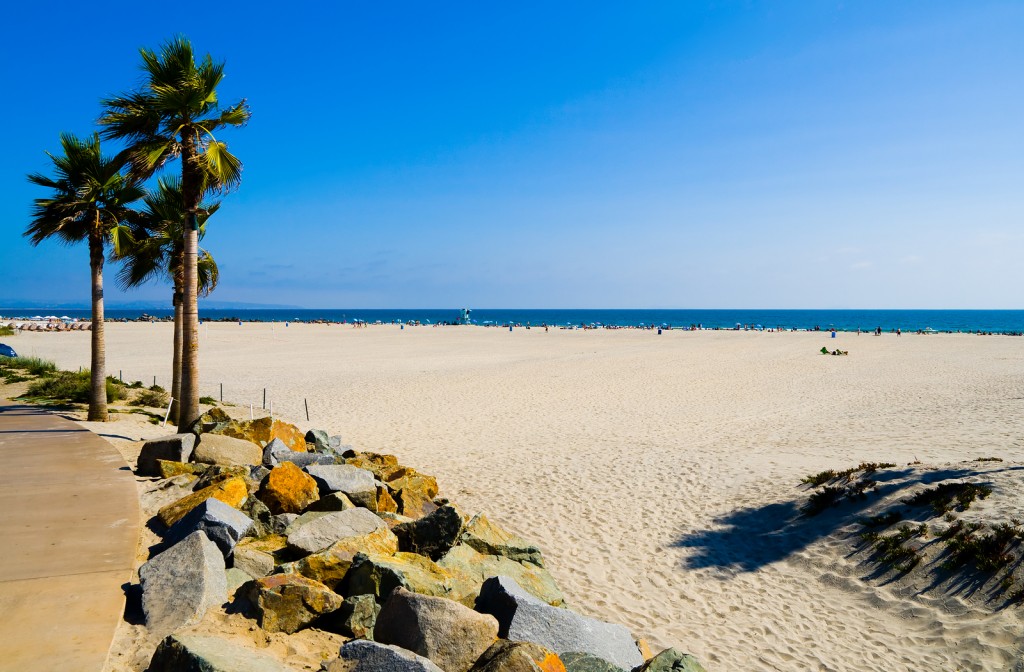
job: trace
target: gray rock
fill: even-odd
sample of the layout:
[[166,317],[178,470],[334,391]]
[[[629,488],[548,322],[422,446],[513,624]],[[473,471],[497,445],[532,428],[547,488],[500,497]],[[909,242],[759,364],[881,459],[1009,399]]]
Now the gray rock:
[[560,658],[565,666],[567,672],[630,672],[616,666],[601,658],[588,653],[576,652],[568,652],[560,655]]
[[243,546],[242,548],[236,548],[233,557],[233,566],[254,578],[261,578],[270,574],[274,571],[275,565],[274,558],[271,554],[258,550]]
[[226,577],[227,594],[230,599],[239,588],[253,580],[254,577],[240,569],[233,567],[226,570]]
[[380,608],[372,595],[357,595],[346,598],[342,606],[330,615],[330,627],[325,625],[326,628],[355,639],[374,639],[374,629]]
[[209,609],[225,602],[227,598],[225,565],[223,555],[215,543],[209,540],[203,532],[197,530],[177,544],[145,563],[139,570],[142,589],[142,600],[147,626],[152,634],[165,635],[181,627],[198,623]]
[[364,494],[375,495],[377,482],[373,472],[350,465],[334,465],[311,465],[305,468],[306,472],[316,480],[321,497],[329,493],[341,492],[349,496]]
[[185,463],[190,461],[196,443],[196,435],[191,433],[171,435],[147,441],[142,448],[137,463],[137,474],[144,476],[161,476],[157,460],[165,460]]
[[600,621],[577,614],[567,609],[550,606],[524,590],[513,580],[503,575],[485,580],[476,603],[476,610],[495,616],[499,624],[499,636],[503,638],[537,643],[559,654],[566,652],[582,652],[592,654],[626,670],[641,666],[644,661],[629,630],[623,626]]
[[203,463],[229,466],[250,465],[260,465],[262,458],[262,451],[261,447],[249,441],[228,436],[215,434],[203,434],[193,453],[194,461]]
[[256,483],[261,483],[270,473],[271,470],[261,464],[259,465],[251,465],[250,470],[249,479]]
[[291,462],[301,468],[316,464],[335,464],[332,456],[308,452],[294,451],[278,438],[273,438],[263,450],[262,463],[265,467],[275,467],[284,462]]
[[706,672],[706,670],[694,656],[670,647],[644,663],[636,672]]
[[374,629],[374,639],[378,642],[400,646],[429,659],[448,672],[468,672],[475,662],[496,641],[499,625],[493,616],[479,613],[450,599],[421,595],[399,588],[393,592],[382,607]]
[[281,534],[300,517],[299,514],[289,513],[274,514],[273,521],[274,519],[273,525],[276,530],[282,530]]
[[345,494],[340,492],[336,492],[325,496],[308,506],[306,512],[323,512],[342,511],[357,507]]
[[291,668],[285,666],[273,658],[249,646],[245,646],[221,638],[190,635],[179,633],[167,637],[158,645],[148,668],[148,672],[291,672]]
[[225,557],[230,557],[238,541],[249,532],[253,525],[253,520],[240,511],[218,500],[211,497],[197,506],[172,526],[165,536],[165,541],[174,544],[198,530],[205,532],[207,537],[216,544]]
[[305,440],[307,444],[314,444],[316,451],[323,451],[330,447],[330,440],[326,431],[318,429],[310,429],[305,435]]
[[287,524],[277,518],[262,501],[255,497],[250,497],[241,510],[249,516],[254,522],[253,528],[249,531],[249,536],[258,537],[263,537],[272,534],[283,534],[287,526]]
[[463,516],[453,505],[446,504],[424,517],[414,521],[395,525],[392,529],[399,541],[399,549],[404,552],[414,552],[431,558],[436,561],[446,554],[458,542],[463,530]]
[[386,524],[372,512],[361,508],[354,508],[343,511],[311,514],[303,514],[310,517],[305,521],[296,520],[288,529],[287,536],[289,546],[307,553],[316,553],[325,549],[337,541],[345,538],[365,535],[379,528],[386,528]]
[[428,659],[396,646],[385,645],[366,640],[354,640],[345,643],[339,650],[339,658],[324,667],[325,672],[443,672],[440,668]]

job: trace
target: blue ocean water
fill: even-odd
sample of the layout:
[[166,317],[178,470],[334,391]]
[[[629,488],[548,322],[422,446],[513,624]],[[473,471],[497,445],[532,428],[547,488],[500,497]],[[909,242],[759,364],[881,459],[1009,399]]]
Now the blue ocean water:
[[[664,326],[683,328],[698,325],[708,328],[731,329],[737,327],[803,329],[872,330],[879,327],[888,332],[897,328],[907,332],[929,329],[942,332],[982,332],[1024,334],[1024,310],[786,310],[750,309],[474,309],[471,314],[472,321],[478,325],[541,324],[555,325]],[[204,309],[200,303],[200,319],[294,322],[321,320],[338,322],[359,320],[384,323],[418,321],[422,323],[453,322],[461,312],[457,309],[302,309],[266,310],[254,309],[218,310]],[[76,318],[89,318],[89,310],[7,309],[0,306],[0,315],[7,317],[26,317],[51,314]],[[136,319],[144,313],[158,317],[171,316],[172,310],[129,310],[107,309],[107,319]]]

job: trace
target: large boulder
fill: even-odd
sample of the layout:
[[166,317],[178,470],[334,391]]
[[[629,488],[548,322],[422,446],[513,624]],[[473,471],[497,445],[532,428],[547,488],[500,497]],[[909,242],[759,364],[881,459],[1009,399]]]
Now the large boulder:
[[214,498],[209,498],[200,504],[173,525],[165,536],[165,541],[174,544],[198,530],[204,532],[208,538],[216,544],[225,557],[230,557],[237,543],[253,527],[253,521],[242,512]]
[[161,476],[157,460],[163,460],[184,463],[189,462],[195,446],[196,436],[191,433],[183,433],[166,436],[148,441],[142,446],[137,463],[137,474],[143,476]]
[[200,636],[179,633],[168,636],[160,642],[147,668],[148,672],[292,672],[292,668],[285,666],[273,658],[249,646],[242,645],[232,641],[217,637]]
[[566,668],[558,655],[546,648],[535,643],[514,641],[499,639],[480,657],[474,667],[472,672],[566,672]]
[[346,598],[341,608],[331,614],[330,619],[330,625],[327,629],[355,639],[374,639],[374,629],[377,617],[380,611],[380,607],[371,595],[358,595]]
[[569,610],[552,606],[533,596],[508,577],[500,576],[485,581],[476,602],[477,611],[495,616],[499,623],[499,635],[503,638],[540,644],[558,653],[571,652],[585,652],[603,659],[623,669],[630,670],[643,664],[644,660],[629,630],[621,625],[603,622],[577,614]]
[[147,626],[150,632],[162,636],[170,633],[182,627],[199,623],[209,608],[218,606],[227,600],[227,590],[224,558],[219,549],[203,532],[197,531],[145,563],[139,570],[142,593],[142,600]]
[[260,627],[269,632],[278,632],[293,633],[307,626],[320,617],[336,610],[342,606],[343,598],[320,583],[296,574],[277,574],[259,579],[251,583],[249,598],[255,608]]
[[260,464],[262,459],[262,449],[257,445],[249,441],[233,437],[214,434],[205,434],[200,437],[199,442],[194,451],[193,458],[195,462],[225,466],[254,465]]
[[438,494],[438,484],[434,477],[420,473],[410,467],[403,467],[391,472],[387,481],[388,487],[395,493],[394,497],[398,505],[398,512],[409,517],[418,518],[428,514],[437,508],[432,501]]
[[376,477],[383,481],[387,481],[389,476],[395,473],[402,468],[398,463],[397,458],[391,455],[368,452],[364,453],[359,453],[345,460],[346,463],[373,472]]
[[546,603],[555,606],[561,606],[564,602],[563,596],[556,582],[548,571],[531,563],[515,561],[503,556],[484,555],[469,547],[461,544],[450,550],[437,564],[455,573],[469,578],[473,582],[472,596],[478,595],[480,587],[487,579],[498,576],[508,576],[529,593]]
[[397,588],[402,587],[416,593],[441,597],[446,597],[460,601],[464,598],[457,577],[427,558],[416,554],[399,552],[393,555],[369,554],[360,552],[354,557],[345,581],[345,595],[371,594],[381,601]]
[[493,523],[482,514],[477,514],[466,524],[464,532],[460,542],[485,555],[502,556],[514,561],[533,564],[539,567],[543,567],[543,561],[540,549],[536,546],[520,538],[510,534]]
[[694,656],[670,647],[646,662],[637,672],[706,672],[706,670]]
[[234,477],[194,492],[161,508],[158,512],[158,517],[167,527],[171,526],[203,502],[211,498],[216,499],[235,508],[240,508],[245,502],[248,496],[248,490],[245,480],[240,477]]
[[340,492],[350,497],[365,493],[376,494],[377,481],[373,473],[367,470],[345,464],[317,464],[306,467],[306,472],[313,477],[319,487],[321,496],[331,493]]
[[304,439],[307,445],[312,445],[314,450],[318,452],[327,452],[331,449],[330,442],[330,438],[325,430],[318,429],[311,429],[306,432]]
[[366,534],[357,536],[351,536],[336,542],[323,551],[309,555],[299,560],[282,567],[282,571],[293,571],[320,582],[334,589],[340,586],[348,572],[357,553],[369,553],[390,556],[397,552],[397,537],[385,526],[381,526]]
[[374,634],[375,641],[396,645],[428,658],[447,672],[468,672],[475,662],[497,639],[498,623],[492,616],[479,613],[450,599],[415,594],[400,587],[392,593],[383,606],[377,618]]
[[398,538],[400,551],[413,552],[427,556],[436,561],[441,559],[458,541],[462,534],[464,523],[462,514],[451,504],[446,504],[423,518],[394,526],[393,531]]
[[161,478],[168,479],[183,475],[192,476],[202,476],[210,466],[206,464],[188,463],[169,460],[156,459],[157,469]]
[[324,666],[324,672],[444,672],[430,660],[396,646],[386,645],[363,639],[346,642],[340,649],[338,658]]
[[366,508],[377,513],[395,513],[398,509],[398,504],[392,497],[388,488],[383,485],[378,483],[373,492],[358,492],[350,495],[350,499],[358,506]]
[[339,492],[335,492],[322,497],[305,509],[308,512],[322,512],[343,511],[357,507],[347,496]]
[[278,438],[274,438],[263,448],[262,459],[262,464],[267,467],[272,468],[286,461],[291,462],[302,468],[315,464],[334,464],[335,460],[332,456],[315,453],[294,451]]
[[292,450],[303,452],[307,449],[304,435],[296,426],[268,417],[247,421],[232,421],[218,424],[211,432],[246,440],[256,444],[261,447],[265,446],[275,438],[279,439]]
[[271,512],[275,514],[284,513],[301,513],[305,508],[318,499],[318,492],[315,480],[291,462],[284,462],[272,470],[263,481],[257,494],[258,498],[265,503]]
[[565,667],[566,672],[629,672],[603,659],[588,653],[576,652],[570,652],[561,654],[560,658]]
[[258,486],[258,482],[253,482],[249,477],[249,467],[242,465],[220,465],[204,464],[205,469],[201,472],[192,489],[196,491],[224,481],[233,477],[242,477],[251,493]]
[[305,553],[316,553],[325,549],[338,541],[352,537],[360,537],[380,529],[388,530],[385,523],[370,511],[360,508],[354,508],[345,511],[308,513],[301,516],[291,524],[286,532],[289,546]]
[[261,578],[269,575],[274,572],[275,566],[275,557],[269,553],[246,546],[236,547],[232,557],[234,567],[243,571],[250,576],[256,578]]

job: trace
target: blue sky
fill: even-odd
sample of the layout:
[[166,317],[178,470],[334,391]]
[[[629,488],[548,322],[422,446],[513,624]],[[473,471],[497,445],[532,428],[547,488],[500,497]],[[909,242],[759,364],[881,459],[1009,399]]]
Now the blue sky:
[[[139,82],[138,51],[182,32],[202,51],[228,63],[221,100],[249,99],[252,122],[222,137],[245,164],[243,185],[225,199],[205,242],[223,269],[216,300],[324,307],[1022,308],[1020,267],[1024,252],[1024,2],[864,2],[438,3],[250,3],[226,11],[180,12],[145,3],[21,3],[6,10],[0,43],[6,103],[0,110],[8,137],[0,157],[0,300],[88,301],[87,250],[46,243],[33,249],[22,236],[32,199],[44,191],[25,182],[25,173],[46,169],[60,131],[91,132],[102,98]],[[109,273],[107,301],[169,300],[169,288],[154,284],[126,295],[116,290]]]

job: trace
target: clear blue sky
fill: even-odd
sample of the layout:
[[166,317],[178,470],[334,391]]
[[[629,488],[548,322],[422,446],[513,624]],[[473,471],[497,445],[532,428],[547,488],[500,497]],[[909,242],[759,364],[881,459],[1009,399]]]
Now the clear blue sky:
[[[247,3],[228,7],[139,3],[18,3],[6,9],[0,38],[5,104],[0,107],[6,139],[0,158],[0,300],[88,301],[87,250],[46,243],[34,249],[22,238],[32,198],[44,191],[25,182],[25,173],[46,169],[60,131],[91,132],[102,96],[129,88],[140,78],[138,51],[182,32],[202,51],[228,62],[221,101],[250,100],[252,122],[222,137],[245,164],[244,181],[211,222],[206,244],[222,266],[218,300],[328,307],[529,307],[1022,308],[1024,222],[1024,2],[964,2],[337,3]],[[108,302],[170,298],[161,284],[122,296],[109,273]]]

